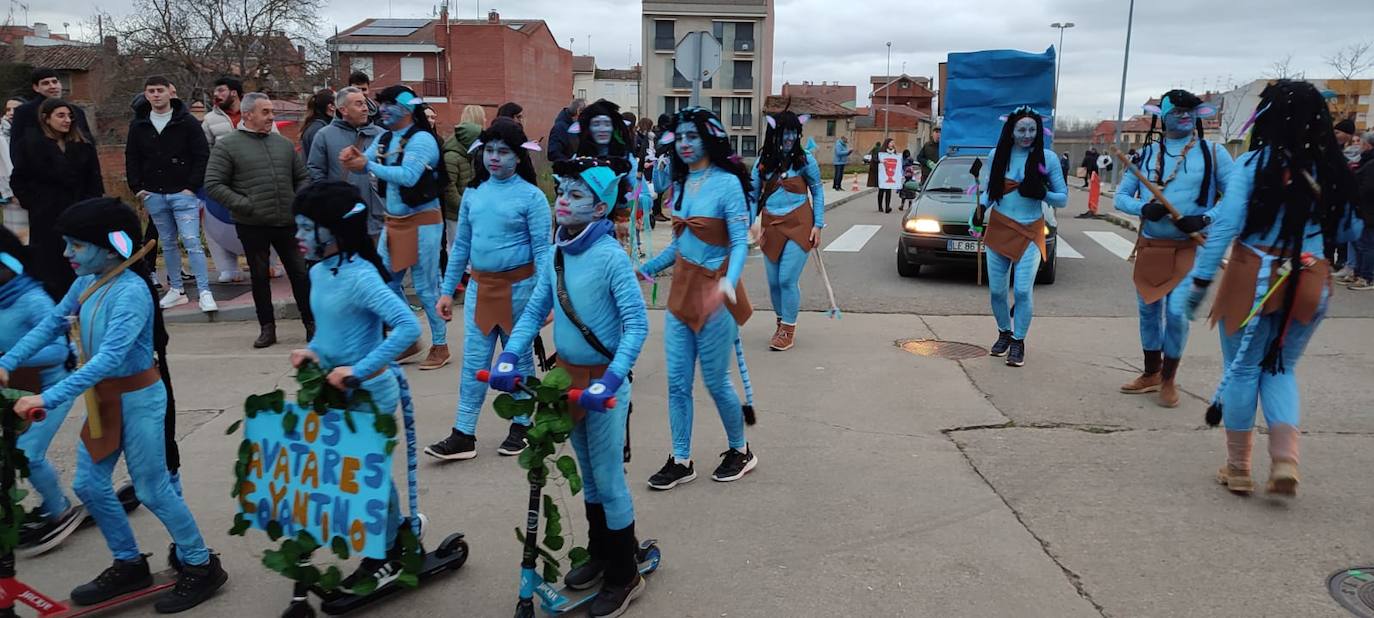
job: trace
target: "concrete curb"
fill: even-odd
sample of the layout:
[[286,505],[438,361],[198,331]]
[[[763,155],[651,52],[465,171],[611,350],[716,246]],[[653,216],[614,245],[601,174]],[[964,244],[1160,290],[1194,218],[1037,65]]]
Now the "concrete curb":
[[825,209],[826,212],[852,201],[870,194],[876,191],[876,189],[871,187],[862,189],[859,192],[848,195],[832,202],[827,202]]
[[1109,212],[1101,215],[1101,219],[1108,222],[1131,231],[1139,231],[1139,222],[1137,218],[1117,212]]

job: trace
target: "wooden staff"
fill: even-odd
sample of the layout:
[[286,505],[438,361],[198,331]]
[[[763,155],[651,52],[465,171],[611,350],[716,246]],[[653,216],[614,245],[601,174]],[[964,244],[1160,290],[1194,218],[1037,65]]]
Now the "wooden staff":
[[[79,296],[77,314],[71,317],[71,326],[70,337],[75,346],[78,359],[78,368],[88,361],[82,342],[80,319],[80,306],[96,291],[142,258],[157,245],[155,240],[149,240],[143,247],[99,279]],[[103,427],[99,412],[98,401],[93,387],[82,394],[87,408],[87,420],[90,438],[95,441],[103,436]]]
[[[1160,188],[1150,181],[1146,175],[1131,161],[1127,155],[1114,145],[1109,147],[1109,152],[1124,165],[1152,195],[1156,200],[1165,207],[1174,223],[1183,218],[1177,209],[1167,199]],[[1188,235],[1199,245],[1205,244],[1205,237],[1196,231]]]

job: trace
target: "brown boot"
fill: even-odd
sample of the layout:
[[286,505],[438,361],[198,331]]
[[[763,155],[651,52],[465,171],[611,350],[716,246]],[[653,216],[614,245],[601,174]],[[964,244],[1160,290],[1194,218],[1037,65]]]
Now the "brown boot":
[[1295,426],[1284,424],[1278,424],[1269,428],[1269,451],[1271,459],[1271,470],[1266,489],[1268,494],[1290,497],[1296,496],[1296,489],[1299,483],[1298,468],[1298,443],[1299,431]]
[[441,368],[447,365],[450,361],[450,353],[447,344],[437,344],[430,347],[427,357],[420,364],[418,369],[423,370],[432,370]]
[[1251,474],[1251,458],[1254,431],[1225,431],[1227,450],[1227,462],[1219,470],[1216,478],[1218,483],[1225,486],[1233,493],[1240,495],[1250,495],[1254,489],[1254,483]]
[[1162,362],[1161,381],[1159,389],[1158,400],[1159,405],[1168,408],[1174,408],[1179,405],[1180,397],[1175,382],[1176,373],[1181,359],[1164,357]]
[[774,351],[785,351],[791,349],[794,344],[795,325],[791,325],[783,323],[779,323],[778,328],[773,337],[770,343],[770,349]]
[[1144,350],[1144,372],[1134,380],[1121,386],[1120,392],[1130,394],[1140,394],[1159,391],[1161,382],[1161,367],[1162,351]]
[[421,347],[418,341],[413,343],[395,358],[398,363],[405,364],[412,361],[412,358],[420,353]]

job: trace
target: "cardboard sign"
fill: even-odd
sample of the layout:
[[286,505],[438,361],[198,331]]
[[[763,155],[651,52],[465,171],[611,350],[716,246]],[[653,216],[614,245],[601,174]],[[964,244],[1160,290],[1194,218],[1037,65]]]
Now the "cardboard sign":
[[879,153],[879,182],[878,187],[881,189],[900,189],[903,179],[901,167],[901,155],[894,153]]
[[[267,410],[245,420],[244,433],[252,448],[239,508],[253,527],[264,530],[275,520],[286,536],[293,536],[302,530],[309,532],[323,546],[328,547],[336,536],[344,539],[351,551],[381,556],[385,551],[385,529],[392,484],[390,473],[391,459],[386,447],[389,438],[375,430],[371,413],[352,411],[356,431],[349,429],[340,411],[331,409],[322,415],[288,402],[282,415]],[[287,430],[282,419],[293,412],[297,419],[295,429]]]

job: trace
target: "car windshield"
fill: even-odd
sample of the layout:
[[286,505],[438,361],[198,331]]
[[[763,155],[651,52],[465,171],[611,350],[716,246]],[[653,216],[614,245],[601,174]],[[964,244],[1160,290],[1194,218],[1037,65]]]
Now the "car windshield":
[[961,157],[945,159],[938,164],[933,172],[931,178],[925,183],[924,192],[954,192],[963,193],[975,185],[977,181],[975,177],[969,173],[970,167],[974,163],[974,158]]

